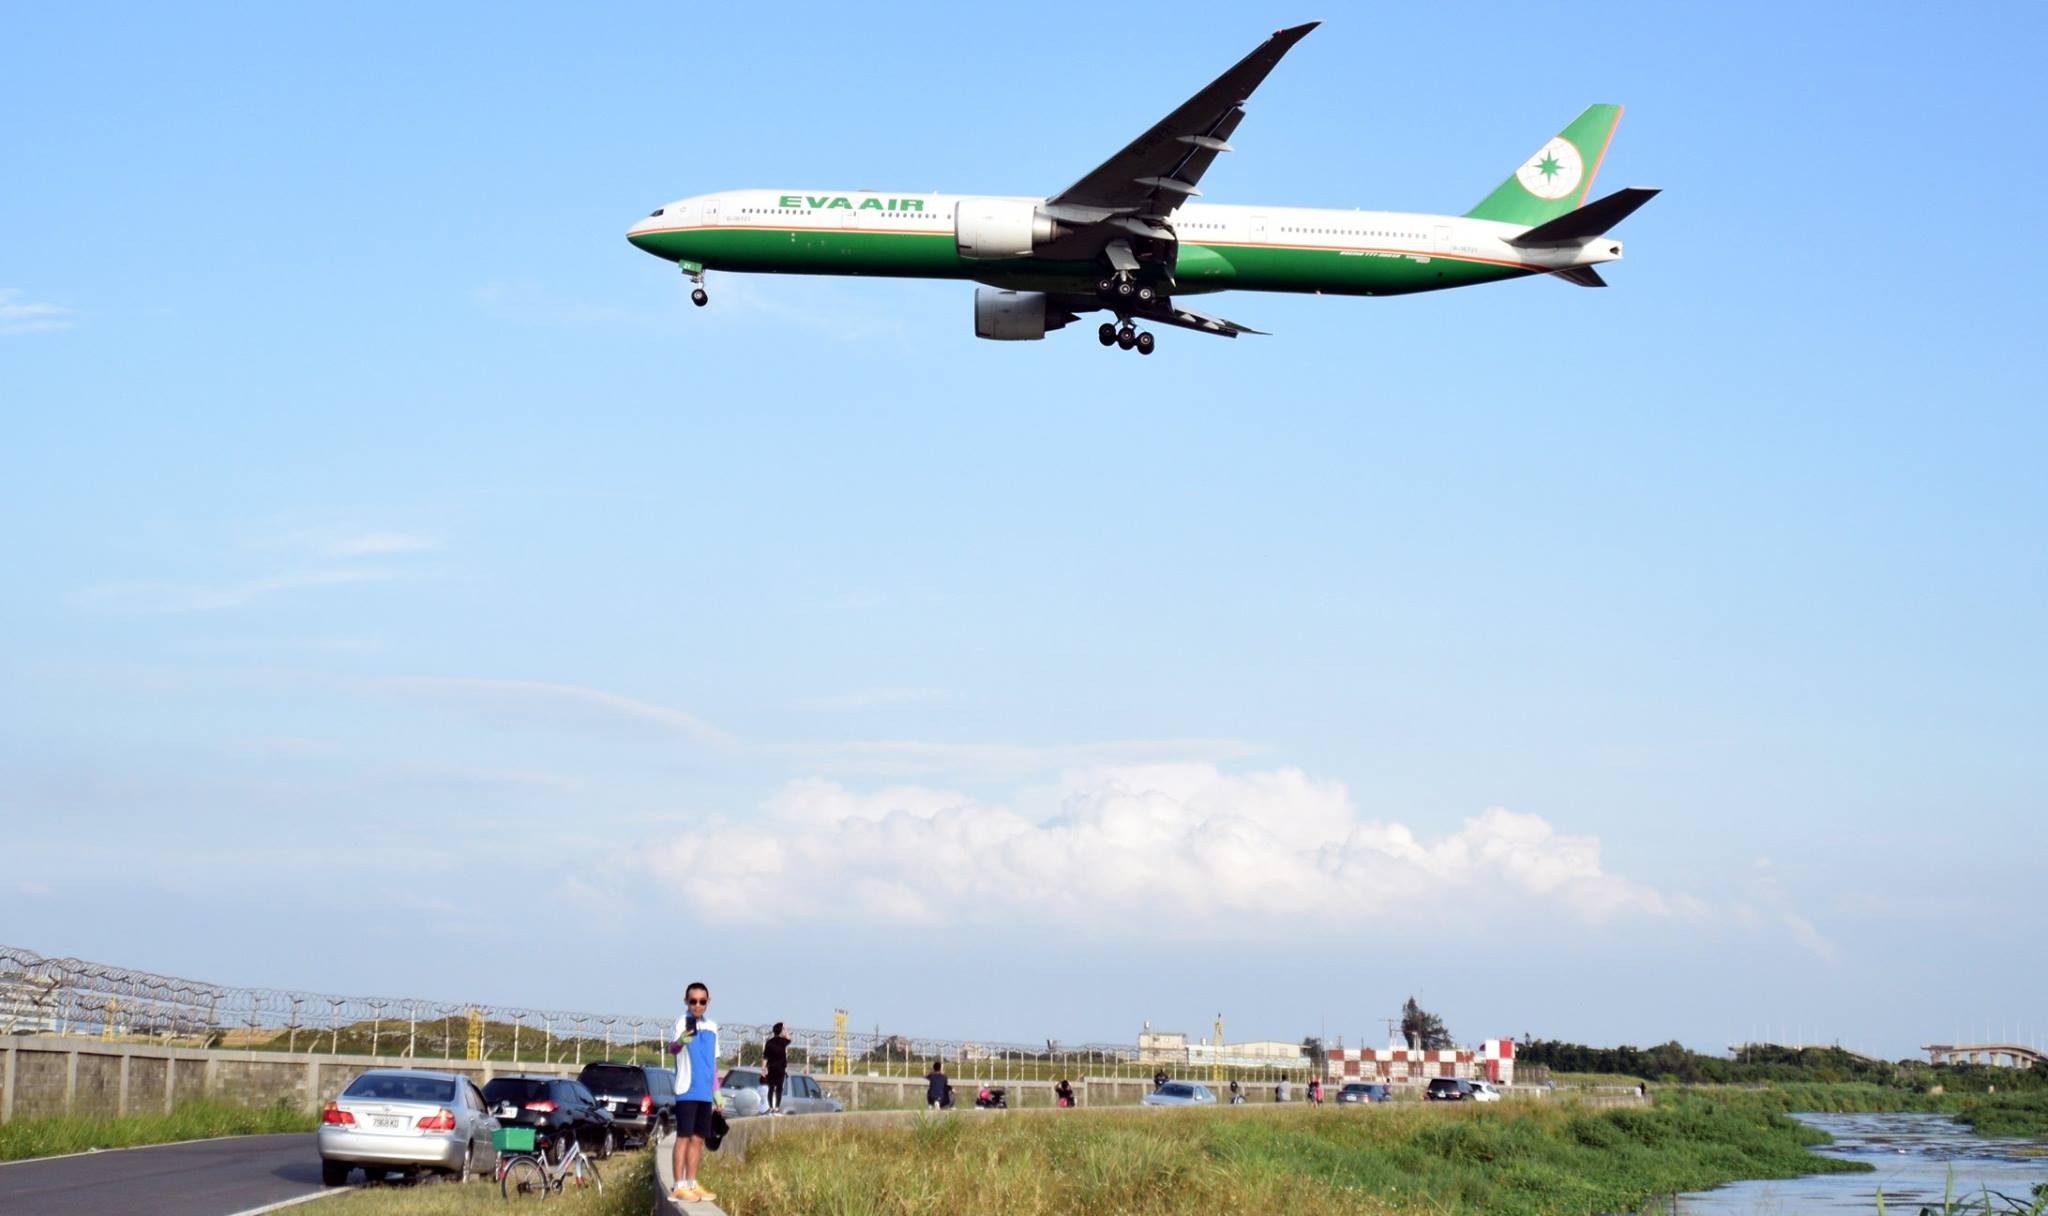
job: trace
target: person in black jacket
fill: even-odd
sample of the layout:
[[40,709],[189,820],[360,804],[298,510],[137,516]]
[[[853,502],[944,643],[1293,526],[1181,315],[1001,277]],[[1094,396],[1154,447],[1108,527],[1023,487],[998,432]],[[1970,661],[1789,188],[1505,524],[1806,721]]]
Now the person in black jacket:
[[939,1110],[950,1106],[950,1084],[943,1070],[942,1063],[935,1060],[927,1077],[927,1099],[930,1109]]
[[764,1066],[768,1113],[774,1115],[782,1115],[781,1102],[786,1078],[787,1052],[790,1040],[785,1033],[784,1023],[777,1022],[764,1046]]
[[1075,1106],[1075,1095],[1072,1087],[1068,1079],[1062,1078],[1055,1087],[1055,1094],[1058,1106],[1062,1108],[1071,1108]]

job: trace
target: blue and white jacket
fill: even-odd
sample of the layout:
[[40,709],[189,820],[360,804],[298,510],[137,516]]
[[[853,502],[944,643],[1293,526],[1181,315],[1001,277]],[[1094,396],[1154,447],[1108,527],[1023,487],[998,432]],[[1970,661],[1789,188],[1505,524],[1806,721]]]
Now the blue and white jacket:
[[716,1023],[706,1018],[699,1018],[695,1035],[688,1043],[682,1042],[687,1023],[687,1014],[677,1019],[672,1038],[677,1047],[674,1071],[674,1086],[677,1100],[713,1102],[716,1083],[716,1063],[718,1052],[718,1028]]

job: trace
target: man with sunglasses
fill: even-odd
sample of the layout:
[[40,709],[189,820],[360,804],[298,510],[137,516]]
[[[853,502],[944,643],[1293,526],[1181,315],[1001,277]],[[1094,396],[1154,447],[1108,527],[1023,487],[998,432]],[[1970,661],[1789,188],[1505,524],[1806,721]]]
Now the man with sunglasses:
[[693,982],[685,989],[686,1012],[678,1021],[668,1050],[675,1054],[675,1138],[673,1164],[676,1181],[671,1197],[687,1202],[715,1200],[716,1196],[699,1185],[696,1177],[707,1137],[712,1133],[712,1117],[716,1093],[716,1064],[718,1053],[718,1027],[708,1018],[709,990],[703,982]]

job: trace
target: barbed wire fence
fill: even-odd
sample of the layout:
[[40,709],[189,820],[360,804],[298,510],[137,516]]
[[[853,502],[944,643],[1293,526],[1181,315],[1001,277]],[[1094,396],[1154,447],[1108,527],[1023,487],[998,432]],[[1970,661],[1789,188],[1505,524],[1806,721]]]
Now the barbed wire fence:
[[[201,1047],[429,1059],[472,1059],[551,1066],[610,1059],[639,1063],[661,1063],[676,1020],[672,1015],[604,1013],[398,997],[344,995],[222,985],[71,958],[49,958],[23,948],[0,945],[0,1034],[32,1033],[157,1041]],[[970,1040],[795,1027],[787,1029],[791,1066],[818,1074],[920,1076],[937,1060],[958,1078],[1021,1080],[1084,1076],[1146,1077],[1161,1065],[1127,1044]],[[732,1066],[759,1065],[771,1025],[720,1022],[722,1053]],[[1269,1066],[1231,1066],[1229,1075],[1251,1082],[1302,1073],[1303,1062],[1277,1061]]]

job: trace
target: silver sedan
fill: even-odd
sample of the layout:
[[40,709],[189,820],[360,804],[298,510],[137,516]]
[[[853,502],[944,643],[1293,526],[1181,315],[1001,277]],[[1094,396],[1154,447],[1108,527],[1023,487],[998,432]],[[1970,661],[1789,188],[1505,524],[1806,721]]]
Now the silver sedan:
[[1186,1082],[1170,1081],[1142,1097],[1141,1104],[1148,1106],[1179,1106],[1214,1105],[1217,1100],[1213,1092],[1204,1085]]
[[372,1180],[393,1169],[413,1173],[428,1170],[448,1173],[466,1181],[475,1173],[490,1169],[493,1156],[492,1136],[499,1126],[473,1082],[458,1074],[417,1070],[377,1069],[360,1074],[336,1098],[326,1103],[316,1138],[325,1186],[344,1185],[352,1169],[361,1166]]

